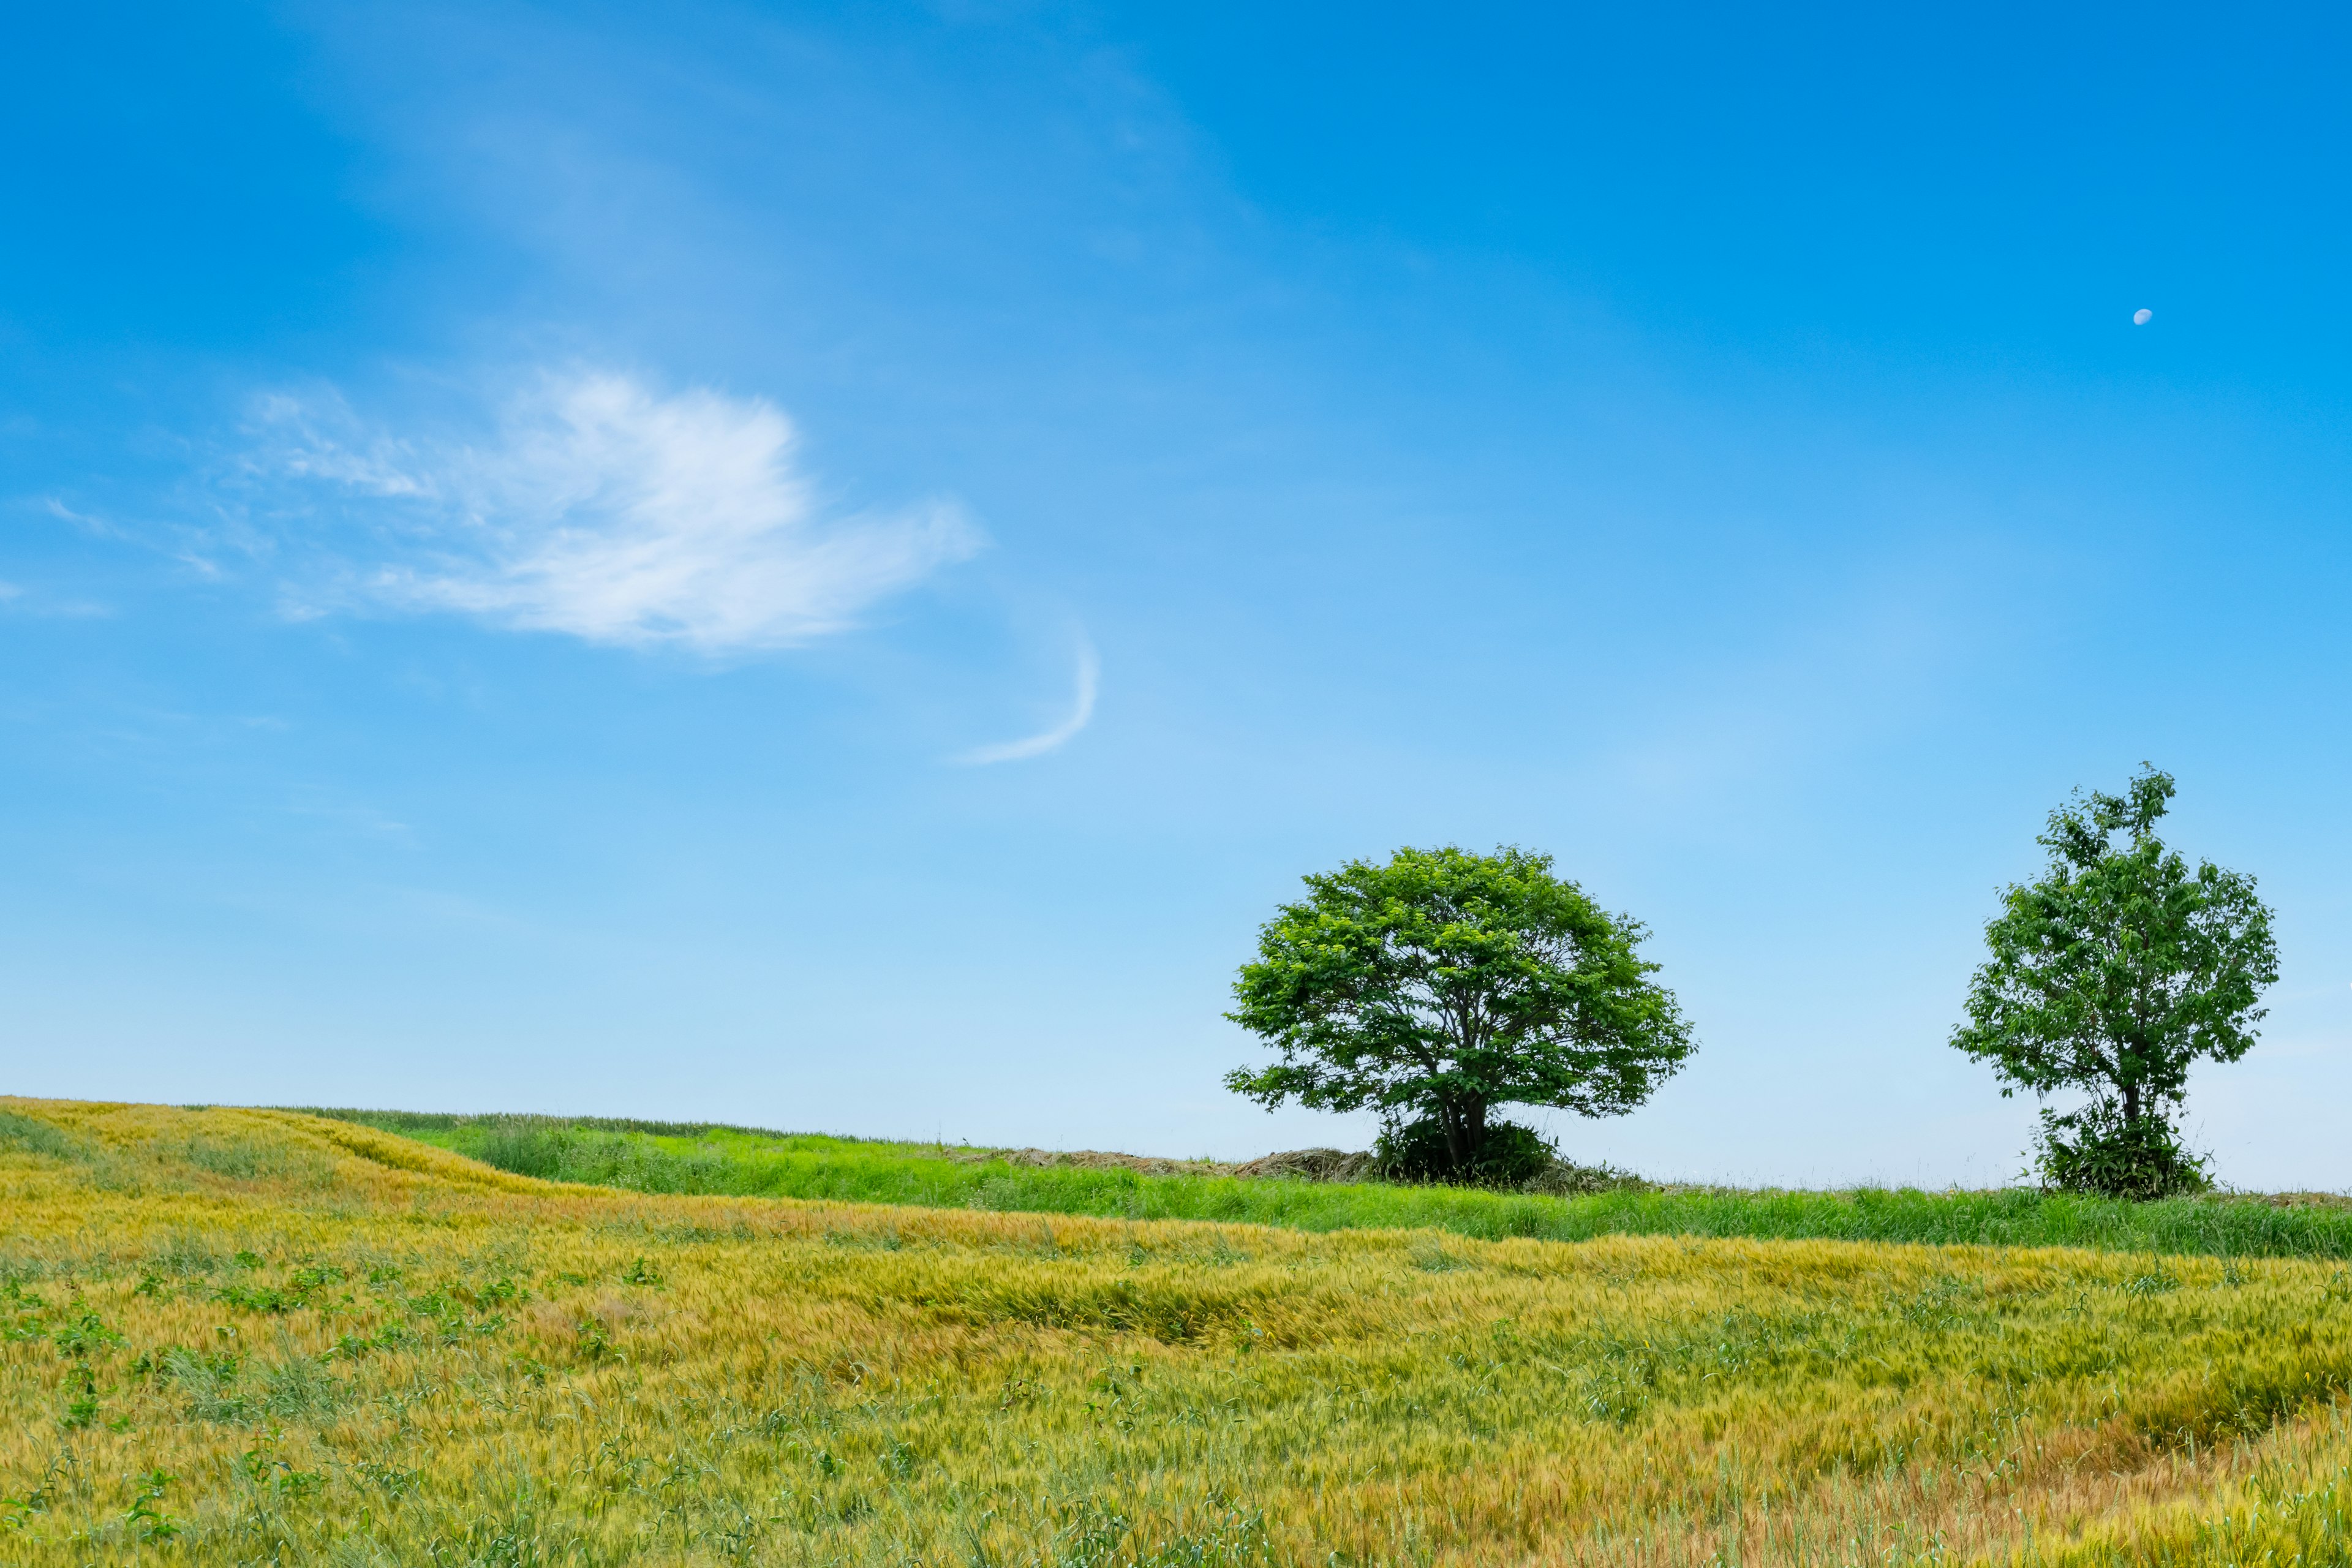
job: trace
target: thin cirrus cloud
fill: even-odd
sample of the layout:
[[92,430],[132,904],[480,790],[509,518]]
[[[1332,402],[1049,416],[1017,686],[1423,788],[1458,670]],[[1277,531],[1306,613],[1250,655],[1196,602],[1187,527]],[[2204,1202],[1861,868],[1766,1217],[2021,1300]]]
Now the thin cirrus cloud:
[[959,755],[953,761],[963,765],[984,765],[1033,758],[1058,749],[1083,730],[1091,720],[1097,694],[1100,661],[1091,643],[1081,632],[1076,657],[1075,690],[1071,712],[1062,722],[1044,731],[1018,740],[980,747]]
[[298,613],[323,614],[358,602],[399,612],[457,612],[509,628],[564,633],[591,642],[637,647],[676,645],[713,655],[787,647],[853,626],[863,610],[980,550],[984,537],[953,503],[936,500],[893,513],[825,516],[795,463],[793,425],[770,403],[700,389],[663,396],[625,374],[550,374],[508,405],[487,441],[417,442],[362,423],[334,396],[272,396],[257,408],[258,444],[242,466],[282,525],[311,521],[329,511],[362,525],[380,559],[291,590]]

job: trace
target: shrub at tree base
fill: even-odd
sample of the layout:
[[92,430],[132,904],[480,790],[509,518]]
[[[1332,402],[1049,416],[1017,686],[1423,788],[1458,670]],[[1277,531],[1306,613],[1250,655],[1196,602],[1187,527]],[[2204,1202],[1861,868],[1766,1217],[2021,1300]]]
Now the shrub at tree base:
[[2046,1182],[2061,1189],[2137,1200],[2156,1199],[2210,1190],[2204,1159],[2183,1149],[2168,1122],[2152,1115],[2128,1120],[2112,1104],[2097,1102],[2064,1116],[2044,1110],[2038,1143],[2038,1161]]
[[1507,1121],[1489,1121],[1476,1156],[1458,1165],[1450,1154],[1444,1125],[1434,1118],[1423,1118],[1383,1131],[1375,1150],[1375,1166],[1388,1181],[1433,1182],[1517,1191],[1535,1184],[1556,1165],[1556,1149],[1533,1129]]

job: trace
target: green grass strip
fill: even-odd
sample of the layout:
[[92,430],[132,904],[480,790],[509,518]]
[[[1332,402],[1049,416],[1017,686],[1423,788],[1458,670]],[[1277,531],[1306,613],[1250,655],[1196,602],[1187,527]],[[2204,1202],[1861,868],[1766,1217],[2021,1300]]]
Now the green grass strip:
[[1840,1191],[1699,1189],[1617,1192],[1567,1197],[1384,1184],[1349,1184],[1019,1165],[996,1157],[960,1160],[930,1146],[702,1125],[530,1117],[462,1117],[335,1110],[312,1112],[399,1132],[526,1175],[653,1193],[745,1195],[1135,1218],[1262,1224],[1318,1232],[1357,1228],[1432,1228],[1485,1239],[1517,1237],[1571,1241],[1614,1234],[2073,1247],[2205,1256],[2352,1258],[2352,1203],[2218,1195],[2138,1203],[2019,1189],[1977,1192],[1865,1188]]

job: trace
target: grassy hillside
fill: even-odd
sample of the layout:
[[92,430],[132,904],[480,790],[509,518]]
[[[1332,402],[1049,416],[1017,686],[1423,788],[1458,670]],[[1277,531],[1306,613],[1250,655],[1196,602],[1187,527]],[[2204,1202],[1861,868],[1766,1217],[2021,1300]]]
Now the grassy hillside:
[[677,1563],[1118,1565],[1781,1562],[2344,1562],[2352,1552],[2352,1281],[2328,1262],[1618,1236],[1576,1245],[647,1194],[539,1183],[365,1127],[285,1113],[0,1101],[0,1533],[9,1563],[582,1564]]
[[1657,1190],[1638,1183],[1573,1198],[1377,1184],[1350,1185],[1013,1163],[1004,1152],[684,1124],[334,1110],[316,1112],[414,1137],[519,1173],[656,1193],[773,1196],[1139,1219],[1187,1219],[1276,1225],[1312,1231],[1425,1226],[1484,1239],[1519,1237],[1572,1241],[1611,1234],[2069,1247],[2221,1257],[2352,1258],[2352,1205],[2339,1199],[2197,1198],[2141,1205],[2020,1190],[1983,1193]]

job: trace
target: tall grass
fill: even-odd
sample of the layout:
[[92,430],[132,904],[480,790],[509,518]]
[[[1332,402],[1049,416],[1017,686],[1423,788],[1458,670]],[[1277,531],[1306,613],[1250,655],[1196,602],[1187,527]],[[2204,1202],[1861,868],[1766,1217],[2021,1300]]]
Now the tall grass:
[[1579,1241],[1610,1234],[2008,1246],[2068,1246],[2140,1253],[2352,1259],[2352,1204],[2205,1196],[2142,1203],[2016,1189],[1979,1193],[1870,1188],[1844,1191],[1620,1190],[1569,1198],[1439,1187],[1144,1174],[1123,1169],[1024,1165],[968,1151],[961,1159],[943,1148],[689,1124],[592,1122],[533,1117],[420,1118],[403,1113],[320,1112],[415,1136],[520,1174],[655,1193],[766,1196],[1139,1219],[1181,1219],[1272,1225],[1318,1232],[1370,1228],[1436,1228],[1472,1237]]
[[12,1137],[0,1163],[0,1559],[35,1568],[100,1563],[523,1565],[991,1563],[1013,1568],[1966,1562],[2340,1563],[2352,1553],[2340,1492],[2352,1455],[2352,1286],[2332,1263],[1617,1236],[1573,1246],[1419,1233],[1370,1234],[633,1193],[537,1184],[362,1126],[284,1114],[12,1101],[0,1109],[58,1134]]
[[682,1122],[625,1118],[572,1117],[502,1113],[483,1114],[362,1110],[347,1108],[283,1107],[295,1113],[351,1121],[411,1136],[459,1133],[487,1129],[568,1131],[696,1138],[716,1133],[730,1133],[762,1139],[785,1140],[800,1135],[730,1124],[691,1121]]

